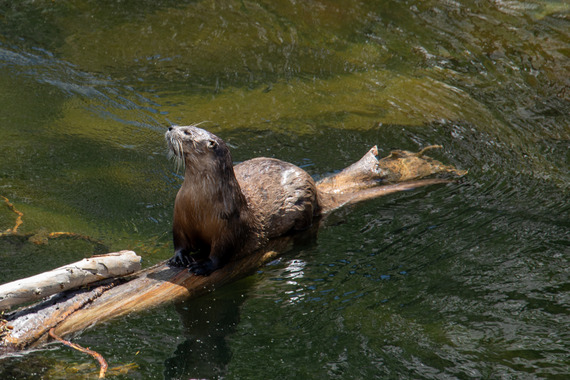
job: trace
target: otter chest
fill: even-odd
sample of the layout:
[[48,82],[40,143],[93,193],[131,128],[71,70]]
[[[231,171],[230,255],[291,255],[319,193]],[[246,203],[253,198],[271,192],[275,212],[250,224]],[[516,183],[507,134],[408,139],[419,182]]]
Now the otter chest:
[[188,241],[194,243],[205,243],[210,244],[226,227],[226,222],[215,210],[219,210],[219,206],[215,200],[211,198],[202,196],[186,191],[180,191],[176,198],[174,213],[174,227],[183,233]]

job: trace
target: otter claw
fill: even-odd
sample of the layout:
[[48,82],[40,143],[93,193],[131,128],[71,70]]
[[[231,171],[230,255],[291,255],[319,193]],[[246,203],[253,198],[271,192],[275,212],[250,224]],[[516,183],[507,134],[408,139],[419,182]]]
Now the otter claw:
[[168,265],[178,267],[188,267],[194,262],[191,256],[185,254],[180,251],[176,251],[174,256],[167,261]]
[[213,271],[217,269],[217,266],[210,260],[204,260],[206,261],[199,262],[195,262],[191,263],[188,267],[188,271],[196,275],[202,276],[206,276],[210,275]]

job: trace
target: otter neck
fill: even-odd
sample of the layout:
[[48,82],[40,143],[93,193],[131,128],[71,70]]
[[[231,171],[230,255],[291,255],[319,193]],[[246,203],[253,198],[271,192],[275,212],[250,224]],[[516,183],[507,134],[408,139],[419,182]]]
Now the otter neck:
[[183,189],[187,189],[187,194],[192,197],[199,198],[208,203],[218,203],[224,206],[221,208],[213,208],[221,211],[222,214],[228,216],[240,210],[244,211],[249,211],[247,201],[236,178],[232,167],[217,173],[210,170],[203,170],[187,166],[185,171]]

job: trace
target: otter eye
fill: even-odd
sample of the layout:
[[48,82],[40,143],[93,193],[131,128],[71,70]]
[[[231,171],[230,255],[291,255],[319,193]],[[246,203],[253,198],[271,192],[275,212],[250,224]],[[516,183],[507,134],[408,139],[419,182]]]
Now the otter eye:
[[185,129],[184,134],[188,136],[192,134],[187,130],[186,131]]
[[207,144],[207,146],[208,148],[213,150],[214,149],[218,146],[217,142],[213,140],[209,140]]

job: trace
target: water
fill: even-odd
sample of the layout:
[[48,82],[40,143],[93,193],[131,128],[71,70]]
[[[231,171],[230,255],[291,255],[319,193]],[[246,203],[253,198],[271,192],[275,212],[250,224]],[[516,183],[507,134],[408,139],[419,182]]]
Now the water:
[[[148,266],[171,256],[170,227],[173,200],[181,178],[167,158],[163,134],[166,125],[209,121],[204,125],[230,143],[235,161],[262,155],[281,158],[301,166],[317,178],[348,165],[377,143],[382,156],[394,148],[416,150],[433,143],[445,146],[433,156],[470,172],[459,182],[389,196],[335,212],[317,234],[257,273],[201,299],[124,318],[84,332],[73,340],[100,352],[113,367],[135,364],[118,378],[537,378],[562,379],[570,376],[568,259],[570,242],[568,195],[570,179],[569,6],[563,1],[432,1],[193,2],[157,1],[147,2],[53,1],[0,2],[0,193],[24,213],[21,237],[0,237],[0,283],[24,277],[100,252],[134,248]],[[57,344],[48,349],[0,361],[1,378],[81,378],[97,372],[90,359]],[[92,240],[61,238],[36,246],[27,237],[40,231],[67,231],[89,236]],[[0,230],[13,227],[16,215],[4,204],[0,209]]]

